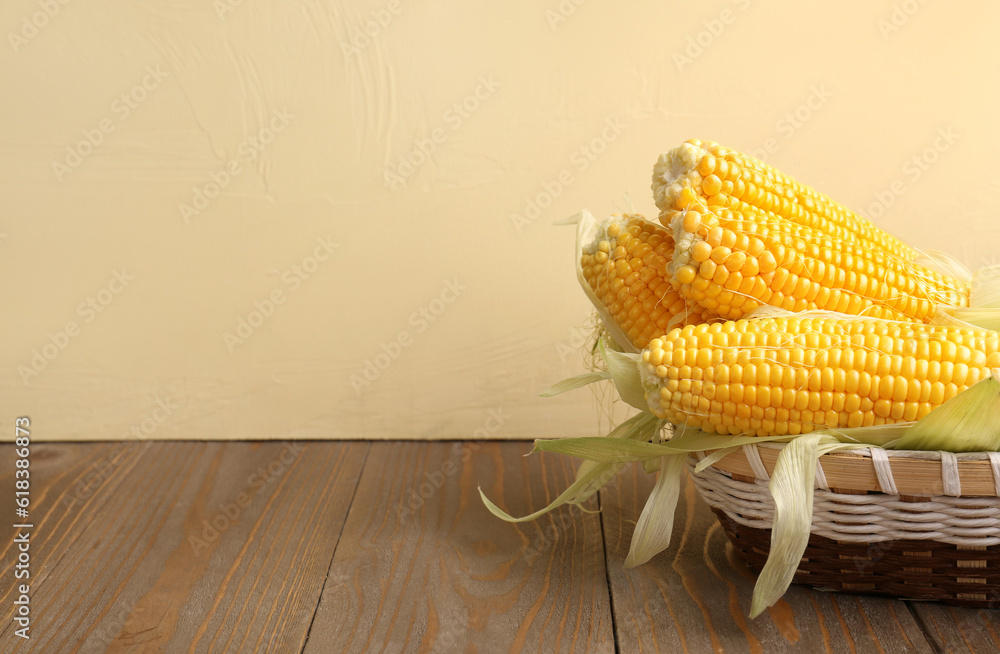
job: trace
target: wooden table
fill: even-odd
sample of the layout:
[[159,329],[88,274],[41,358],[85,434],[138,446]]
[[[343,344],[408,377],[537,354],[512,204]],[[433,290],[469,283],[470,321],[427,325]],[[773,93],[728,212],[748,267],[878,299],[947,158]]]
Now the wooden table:
[[[531,449],[526,442],[410,442],[204,443],[124,442],[31,446],[30,641],[14,636],[14,566],[18,554],[11,522],[2,528],[2,652],[138,651],[329,652],[683,651],[688,652],[987,652],[1000,650],[1000,613],[817,592],[796,586],[760,619],[746,619],[754,577],[735,556],[711,513],[688,484],[682,496],[672,548],[639,569],[623,570],[631,532],[653,481],[636,468],[628,468],[592,501],[599,514],[566,507],[529,524],[511,525],[489,515],[478,498],[477,486],[513,514],[524,514],[544,506],[570,483],[576,463],[555,455],[522,456]],[[14,447],[0,447],[0,487],[13,498]]]

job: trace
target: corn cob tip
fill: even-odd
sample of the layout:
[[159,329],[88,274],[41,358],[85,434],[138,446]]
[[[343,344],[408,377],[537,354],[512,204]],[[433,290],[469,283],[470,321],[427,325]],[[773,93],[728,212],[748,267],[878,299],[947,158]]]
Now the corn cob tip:
[[654,166],[651,186],[656,206],[663,211],[674,205],[685,188],[697,188],[701,186],[703,178],[696,168],[709,152],[702,147],[699,141],[697,146],[690,140],[660,155]]

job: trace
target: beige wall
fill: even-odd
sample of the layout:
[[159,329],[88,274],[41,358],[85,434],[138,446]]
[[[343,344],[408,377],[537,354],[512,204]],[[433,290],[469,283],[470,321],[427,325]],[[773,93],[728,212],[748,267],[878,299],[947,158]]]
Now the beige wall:
[[[725,0],[709,2],[536,2],[245,0],[188,1],[8,0],[0,10],[5,43],[0,46],[0,246],[3,439],[10,439],[14,415],[30,414],[38,439],[177,438],[521,438],[594,434],[602,406],[587,390],[550,400],[535,395],[550,383],[585,369],[578,349],[590,311],[572,270],[572,229],[550,224],[585,207],[602,214],[631,203],[652,217],[649,174],[659,152],[694,135],[765,155],[768,161],[872,217],[919,248],[944,247],[972,266],[998,254],[996,181],[1000,5],[988,2]],[[384,371],[364,370],[384,349],[398,355]],[[372,18],[384,22],[364,41],[357,34]],[[877,197],[895,198],[886,210],[876,205]]]

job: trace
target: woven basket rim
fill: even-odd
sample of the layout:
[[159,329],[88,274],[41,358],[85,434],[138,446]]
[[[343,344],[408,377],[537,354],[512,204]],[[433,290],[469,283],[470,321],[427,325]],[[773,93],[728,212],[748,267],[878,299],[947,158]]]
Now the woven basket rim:
[[[1000,453],[992,452],[952,453],[906,450],[884,450],[880,448],[861,447],[822,455],[819,460],[827,482],[832,490],[849,493],[886,492],[881,484],[873,462],[872,450],[877,449],[885,453],[898,494],[919,497],[941,495],[987,497],[1000,497]],[[769,442],[749,445],[730,453],[712,465],[715,469],[749,478],[760,479],[747,455],[756,451],[768,475],[772,475],[779,452],[786,444]],[[942,460],[947,464],[956,466],[961,489],[960,493],[946,492]]]

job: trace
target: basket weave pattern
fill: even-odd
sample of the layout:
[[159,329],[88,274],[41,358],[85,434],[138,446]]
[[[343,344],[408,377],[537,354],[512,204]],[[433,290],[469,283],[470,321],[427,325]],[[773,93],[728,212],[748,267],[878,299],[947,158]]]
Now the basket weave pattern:
[[[895,479],[889,464],[889,456],[917,459],[940,475],[940,486],[948,494],[919,496],[831,486],[830,482],[844,484],[844,479],[827,480],[821,464],[817,469],[811,537],[793,581],[824,590],[883,595],[912,600],[936,600],[951,604],[978,607],[1000,607],[1000,456],[889,452],[874,447],[851,459],[853,465],[874,468],[880,489],[897,491],[896,485],[913,488],[913,480]],[[749,464],[753,476],[727,471],[721,461],[699,473],[694,473],[695,457],[688,459],[689,470],[700,495],[717,515],[721,525],[740,557],[759,573],[769,553],[774,504],[768,489],[769,476],[756,445],[744,446],[740,463]],[[990,495],[962,496],[958,460],[979,461],[992,475],[996,491]]]

